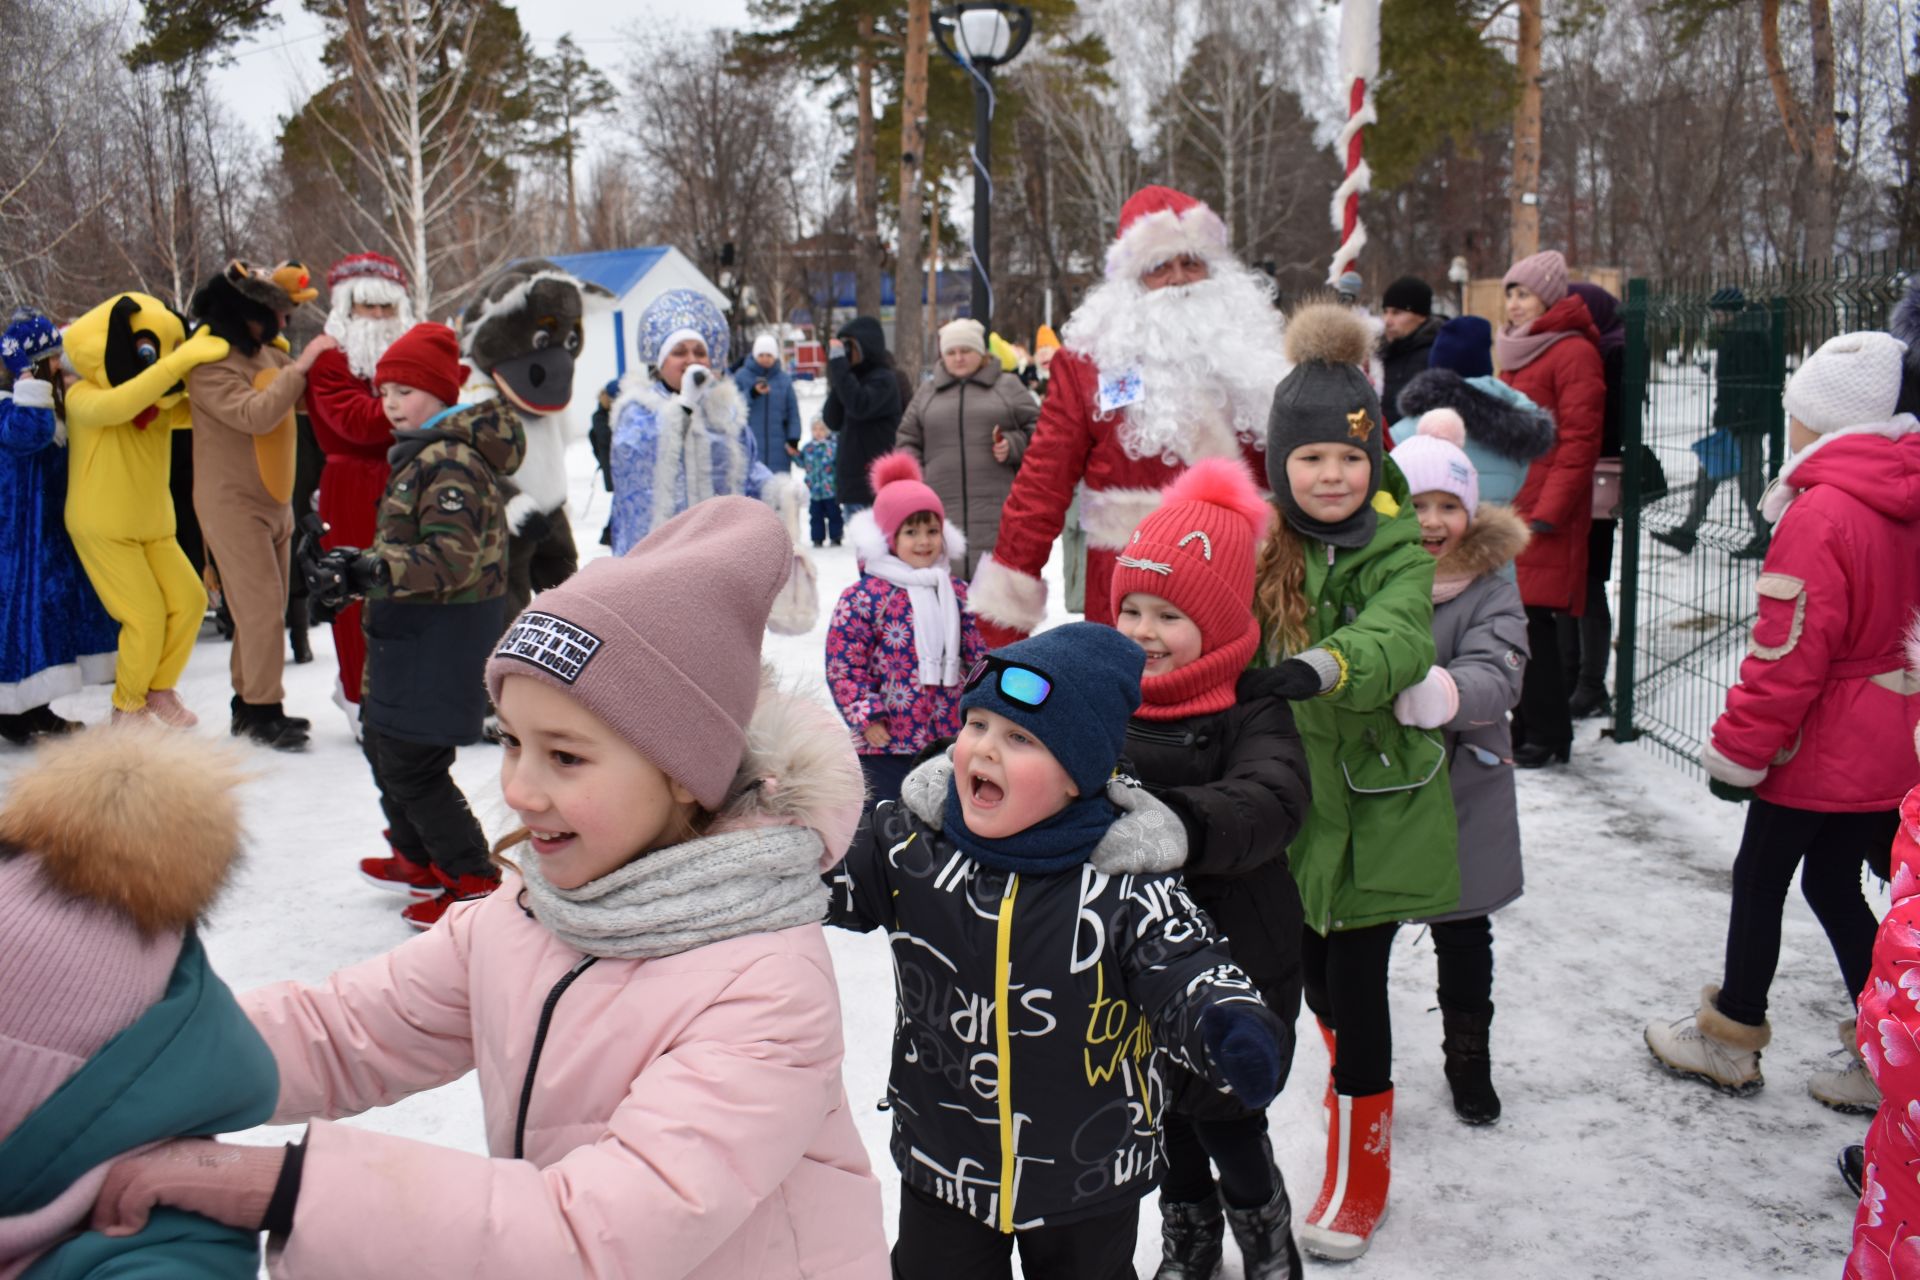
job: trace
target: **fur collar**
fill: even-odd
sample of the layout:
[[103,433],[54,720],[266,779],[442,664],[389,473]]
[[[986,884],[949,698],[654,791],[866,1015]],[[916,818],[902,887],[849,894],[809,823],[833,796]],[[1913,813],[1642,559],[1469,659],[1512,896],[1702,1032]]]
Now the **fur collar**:
[[[733,381],[724,377],[716,377],[714,383],[695,410],[695,415],[711,429],[724,431],[738,428],[746,423],[747,407]],[[636,402],[656,418],[669,408],[678,406],[676,395],[663,384],[648,376],[630,374],[623,380],[621,399]],[[617,421],[618,409],[617,405],[613,415]]]
[[[891,548],[881,534],[870,507],[851,517],[846,524],[847,540],[855,551],[858,563],[863,567],[891,553]],[[949,519],[943,522],[943,536],[949,561],[965,559],[967,544],[964,535]]]
[[93,729],[40,746],[36,762],[13,780],[0,813],[0,843],[38,857],[47,880],[64,892],[125,914],[146,935],[186,928],[209,911],[240,856],[242,838],[234,791],[244,778],[234,753],[205,739],[161,726],[135,722]]
[[1453,370],[1441,368],[1424,371],[1412,378],[1399,394],[1398,407],[1403,416],[1416,418],[1433,409],[1450,408],[1460,415],[1468,439],[1507,459],[1526,463],[1547,453],[1555,442],[1555,424],[1550,414],[1537,406],[1517,404],[1475,387]]
[[1441,578],[1474,580],[1500,570],[1515,560],[1528,543],[1531,535],[1525,523],[1509,506],[1488,503],[1480,505],[1466,534],[1459,545],[1437,561],[1435,568],[1436,580]]
[[818,832],[825,846],[821,871],[840,861],[852,840],[865,800],[865,783],[850,739],[838,715],[812,699],[783,689],[772,667],[764,668],[760,693],[747,730],[747,746],[727,799],[709,830],[711,834],[773,826],[804,826]]

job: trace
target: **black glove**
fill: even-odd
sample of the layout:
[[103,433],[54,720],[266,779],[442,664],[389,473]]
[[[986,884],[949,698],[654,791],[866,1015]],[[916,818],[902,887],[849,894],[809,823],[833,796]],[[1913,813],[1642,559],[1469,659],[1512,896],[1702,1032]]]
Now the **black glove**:
[[1722,800],[1735,803],[1743,803],[1757,798],[1753,788],[1740,787],[1717,778],[1709,777],[1709,789],[1712,795]]
[[355,548],[340,547],[326,552],[310,565],[302,565],[308,585],[310,600],[310,617],[317,617],[322,611],[329,620],[355,599],[366,595],[371,589],[387,580],[387,569],[384,560]]
[[533,509],[528,512],[518,529],[511,531],[511,537],[524,543],[538,543],[544,541],[553,531],[553,514]]
[[[1284,1024],[1264,1006],[1250,1003],[1229,1003],[1210,1006],[1201,1017],[1202,1037],[1210,1056],[1242,1105],[1253,1110],[1264,1110],[1279,1092],[1281,1064],[1291,1059],[1291,1034]],[[1289,1049],[1285,1060],[1280,1056],[1283,1044]]]
[[1319,695],[1323,690],[1320,673],[1311,665],[1295,657],[1273,667],[1251,669],[1242,674],[1236,691],[1243,696],[1275,696],[1291,701],[1308,699]]

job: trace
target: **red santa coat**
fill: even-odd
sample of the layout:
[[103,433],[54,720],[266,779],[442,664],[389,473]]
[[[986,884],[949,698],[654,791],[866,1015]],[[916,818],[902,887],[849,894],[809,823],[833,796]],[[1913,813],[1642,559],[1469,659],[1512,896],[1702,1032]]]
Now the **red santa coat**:
[[[1126,409],[1104,412],[1098,408],[1099,371],[1086,355],[1063,347],[1052,360],[1048,394],[1003,512],[994,551],[978,568],[970,597],[989,647],[1007,644],[1038,627],[1045,617],[1045,588],[1040,576],[1077,490],[1081,490],[1080,522],[1087,535],[1086,619],[1111,626],[1115,618],[1109,596],[1114,563],[1138,523],[1161,504],[1161,491],[1200,457],[1169,463],[1158,456],[1136,459],[1128,455],[1118,435]],[[1266,475],[1264,448],[1251,442],[1235,446],[1255,477]]]
[[1920,434],[1880,435],[1914,427],[1907,418],[1903,424],[1855,428],[1825,436],[1789,461],[1767,506],[1770,517],[1786,501],[1758,580],[1759,608],[1747,656],[1702,758],[1710,773],[1776,804],[1819,812],[1891,811],[1920,779],[1913,749],[1914,729],[1920,718],[1920,684],[1908,671],[1903,644],[1920,598]]
[[1604,368],[1597,346],[1598,335],[1584,301],[1571,292],[1536,321],[1530,333],[1568,332],[1574,335],[1556,342],[1527,365],[1500,373],[1501,379],[1553,415],[1557,430],[1553,449],[1532,463],[1513,505],[1525,520],[1551,525],[1550,531],[1535,528],[1527,548],[1516,560],[1518,582],[1525,605],[1565,611],[1577,617],[1584,613],[1589,533],[1592,519],[1592,480],[1602,441],[1606,395]]
[[[374,541],[378,509],[390,477],[386,454],[395,441],[374,384],[353,374],[344,351],[333,349],[318,356],[306,380],[308,409],[315,440],[327,457],[319,484],[319,514],[329,527],[323,546],[365,548]],[[335,617],[332,625],[341,683],[349,700],[358,703],[366,655],[358,601]]]

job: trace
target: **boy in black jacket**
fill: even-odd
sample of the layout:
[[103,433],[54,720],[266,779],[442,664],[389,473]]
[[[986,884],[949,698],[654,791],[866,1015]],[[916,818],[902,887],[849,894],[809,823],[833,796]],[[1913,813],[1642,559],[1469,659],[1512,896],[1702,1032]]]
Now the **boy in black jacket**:
[[[1127,728],[1127,768],[1182,820],[1189,853],[1182,875],[1190,893],[1225,935],[1233,961],[1249,974],[1270,1009],[1291,1028],[1300,1004],[1302,905],[1284,854],[1308,810],[1309,770],[1288,702],[1253,690],[1237,697],[1237,683],[1260,640],[1252,608],[1256,555],[1272,511],[1239,461],[1207,459],[1166,489],[1162,505],[1139,525],[1113,573],[1112,594],[1117,628],[1141,646],[1147,659],[1142,704]],[[1302,1262],[1291,1232],[1291,1204],[1266,1137],[1266,1115],[1175,1067],[1165,1125],[1168,1168],[1161,1190],[1163,1262],[1159,1277],[1211,1278],[1220,1266],[1224,1233],[1222,1199],[1250,1280],[1299,1277]],[[1280,1064],[1283,1084],[1291,1055]]]
[[1130,1275],[1139,1201],[1161,1175],[1159,1127],[1169,1059],[1257,1108],[1271,1101],[1292,1032],[1266,1009],[1248,976],[1235,966],[1173,872],[1184,856],[1185,837],[1175,816],[1135,785],[1111,778],[1143,670],[1141,648],[1106,626],[1076,622],[996,651],[976,671],[961,702],[965,721],[950,758],[930,761],[907,778],[901,802],[878,807],[871,832],[833,874],[832,923],[859,930],[886,928],[894,946],[899,1014],[889,1094],[895,1124],[891,1147],[904,1181],[895,1275],[1006,1277],[1016,1242],[1029,1278]]

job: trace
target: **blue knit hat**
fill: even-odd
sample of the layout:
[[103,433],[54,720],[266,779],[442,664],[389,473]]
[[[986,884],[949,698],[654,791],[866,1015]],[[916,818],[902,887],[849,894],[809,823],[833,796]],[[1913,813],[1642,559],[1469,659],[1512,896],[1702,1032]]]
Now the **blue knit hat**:
[[1450,320],[1440,328],[1430,350],[1429,367],[1450,369],[1464,378],[1491,376],[1493,372],[1492,359],[1492,325],[1480,316],[1467,315]]
[[1051,685],[1037,708],[1010,699],[1002,687],[1003,671],[992,669],[962,696],[962,713],[977,707],[1006,717],[1033,733],[1066,771],[1084,798],[1100,794],[1122,751],[1128,721],[1138,707],[1145,655],[1140,646],[1111,627],[1085,621],[1060,626],[994,651],[989,658],[1039,672]]
[[61,332],[45,314],[31,307],[21,306],[13,312],[0,339],[0,356],[9,374],[18,378],[37,362],[61,353],[63,345]]

